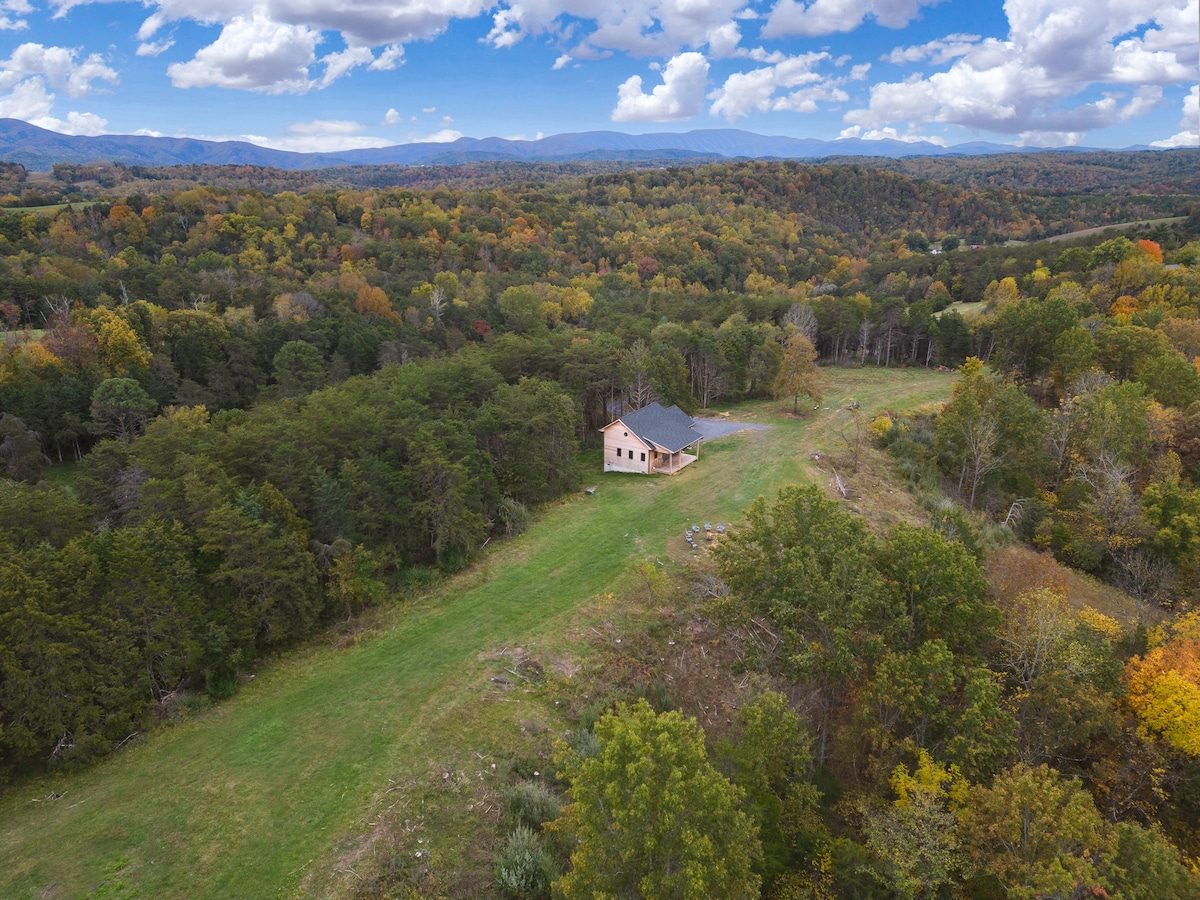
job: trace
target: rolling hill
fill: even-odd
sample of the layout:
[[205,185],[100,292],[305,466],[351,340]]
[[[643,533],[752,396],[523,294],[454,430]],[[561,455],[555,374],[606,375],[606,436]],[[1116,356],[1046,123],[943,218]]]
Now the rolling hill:
[[465,137],[446,143],[409,143],[378,148],[331,153],[301,153],[276,150],[241,141],[214,142],[195,139],[133,135],[74,136],[56,133],[16,119],[0,119],[0,159],[21,163],[32,170],[49,170],[55,163],[118,162],[128,165],[159,166],[195,164],[234,165],[259,165],[291,170],[346,165],[425,165],[488,161],[565,162],[584,160],[709,159],[746,158],[811,159],[839,156],[900,158],[916,156],[975,155],[1027,152],[1024,148],[980,142],[954,147],[942,147],[931,143],[852,139],[831,141],[760,135],[735,129],[696,130],[684,133],[654,133],[637,135],[606,131],[555,135],[532,141]]

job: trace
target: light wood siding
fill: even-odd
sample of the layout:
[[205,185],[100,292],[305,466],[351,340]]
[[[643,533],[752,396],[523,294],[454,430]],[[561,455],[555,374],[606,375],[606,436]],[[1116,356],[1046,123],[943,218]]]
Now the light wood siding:
[[[604,471],[619,471],[641,473],[651,473],[652,450],[618,420],[604,429]],[[618,448],[622,453],[617,456]],[[645,455],[644,461],[641,454]]]

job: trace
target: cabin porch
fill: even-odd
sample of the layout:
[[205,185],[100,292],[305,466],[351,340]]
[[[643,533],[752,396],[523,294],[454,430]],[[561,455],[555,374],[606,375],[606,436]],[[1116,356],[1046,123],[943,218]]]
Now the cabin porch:
[[652,472],[671,475],[676,473],[697,460],[699,456],[680,451],[673,453],[656,452],[652,464]]

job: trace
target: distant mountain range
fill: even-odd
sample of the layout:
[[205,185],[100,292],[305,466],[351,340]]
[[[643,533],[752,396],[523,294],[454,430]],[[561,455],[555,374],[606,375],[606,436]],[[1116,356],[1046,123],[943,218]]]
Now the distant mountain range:
[[[810,159],[863,156],[896,158],[918,156],[983,155],[1032,151],[1007,145],[979,142],[944,147],[925,142],[847,139],[830,141],[761,135],[734,129],[697,130],[684,133],[658,133],[635,135],[605,131],[555,135],[532,141],[495,138],[463,138],[447,143],[408,143],[379,148],[328,153],[298,153],[271,149],[240,141],[215,142],[194,139],[129,135],[72,136],[49,131],[20,120],[0,118],[0,160],[18,162],[35,171],[49,170],[55,163],[119,162],[128,165],[159,166],[198,164],[227,165],[260,165],[290,170],[352,165],[442,165],[488,161],[531,162],[566,162],[588,160],[641,161],[651,159],[676,160],[726,158]],[[1073,147],[1072,152],[1084,152],[1087,148]]]

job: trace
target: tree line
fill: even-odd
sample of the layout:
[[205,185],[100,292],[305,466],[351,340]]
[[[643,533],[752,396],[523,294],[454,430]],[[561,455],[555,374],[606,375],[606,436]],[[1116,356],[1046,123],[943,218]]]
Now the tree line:
[[345,381],[306,398],[211,414],[202,406],[171,407],[134,440],[103,440],[82,462],[71,494],[42,483],[0,482],[0,580],[0,756],[6,768],[28,760],[70,761],[90,758],[127,738],[186,687],[220,697],[234,690],[239,675],[259,656],[302,639],[335,617],[351,616],[427,571],[457,569],[491,537],[520,531],[532,505],[555,498],[575,486],[578,411],[571,397],[539,377],[505,381],[481,351],[465,351],[451,358],[422,361]]

